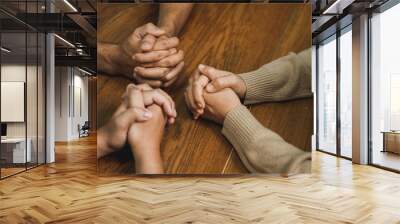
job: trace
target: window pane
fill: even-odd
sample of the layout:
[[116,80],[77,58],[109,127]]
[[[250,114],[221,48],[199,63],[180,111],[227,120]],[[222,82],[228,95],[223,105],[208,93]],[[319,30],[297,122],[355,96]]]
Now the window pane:
[[351,158],[352,156],[352,34],[351,30],[341,35],[340,40],[340,70],[341,68],[340,77],[340,104],[341,138],[341,155]]
[[[400,94],[400,65],[399,61],[400,43],[400,30],[396,28],[400,19],[400,4],[397,5],[382,13],[374,15],[371,20],[372,30],[372,54],[371,101],[371,116],[372,124],[371,128],[372,138],[372,163],[393,169],[400,170],[400,133],[395,133],[400,131],[400,114],[399,110]],[[385,135],[383,132],[387,132]]]
[[333,153],[336,153],[336,41],[334,36],[333,40],[319,46],[318,51],[318,116],[318,148],[321,150]]

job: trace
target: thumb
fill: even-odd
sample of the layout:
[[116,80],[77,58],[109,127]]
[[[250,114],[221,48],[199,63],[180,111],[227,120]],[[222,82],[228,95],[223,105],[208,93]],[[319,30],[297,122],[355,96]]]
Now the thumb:
[[213,67],[201,64],[198,67],[199,71],[206,76],[211,80],[213,80],[221,76],[220,74],[220,70],[218,70]]
[[209,78],[211,80],[217,79],[217,78],[230,75],[233,73],[226,71],[217,69],[213,67],[201,64],[198,66],[198,70],[203,74]]
[[149,120],[152,116],[152,114],[149,110],[137,107],[133,107],[128,109],[119,115],[117,118],[119,121],[120,122],[126,124],[130,126],[132,124],[136,122],[141,122]]
[[163,30],[151,23],[149,23],[139,28],[138,31],[139,34],[143,39],[146,34],[148,34],[153,35],[157,37],[161,36],[165,34],[165,31]]
[[146,51],[150,51],[153,47],[156,41],[156,37],[150,34],[146,34],[142,40],[141,45],[141,50]]
[[232,88],[234,87],[236,83],[234,82],[236,81],[234,77],[232,76],[225,76],[215,79],[210,83],[206,86],[206,91],[212,93],[219,91],[226,88]]

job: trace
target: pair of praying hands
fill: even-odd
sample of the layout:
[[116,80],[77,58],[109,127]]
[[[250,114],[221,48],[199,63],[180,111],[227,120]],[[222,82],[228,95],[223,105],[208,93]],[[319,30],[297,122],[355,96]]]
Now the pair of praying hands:
[[209,119],[220,124],[222,123],[229,112],[237,106],[241,104],[240,98],[244,98],[246,91],[246,86],[244,81],[237,75],[227,71],[219,70],[210,66],[200,64],[193,74],[189,79],[188,87],[185,92],[185,100],[195,119],[202,117]]
[[[184,63],[184,54],[182,50],[178,50],[179,40],[177,37],[168,36],[166,31],[159,27],[158,27],[151,23],[148,23],[135,29],[133,33],[121,43],[118,45],[119,59],[116,61],[121,61],[123,62],[115,65],[117,68],[114,70],[122,69],[121,73],[126,75],[130,78],[135,80],[139,84],[145,83],[156,88],[163,87],[167,87],[174,83],[178,77],[179,72],[183,69]],[[124,71],[125,68],[132,69],[133,67],[133,71]]]
[[102,157],[106,155],[121,150],[128,142],[135,159],[136,173],[163,173],[163,167],[160,152],[160,145],[164,131],[164,127],[166,123],[170,124],[174,123],[177,113],[175,108],[175,104],[171,97],[161,89],[154,89],[147,84],[138,85],[130,84],[126,87],[126,90],[122,97],[122,102],[105,126],[100,129],[97,136],[98,152],[98,158]]

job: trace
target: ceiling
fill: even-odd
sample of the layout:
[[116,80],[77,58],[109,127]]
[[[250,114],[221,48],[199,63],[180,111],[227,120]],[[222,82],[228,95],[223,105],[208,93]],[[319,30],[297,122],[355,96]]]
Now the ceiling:
[[[2,32],[2,45],[12,51],[8,53],[2,51],[2,60],[4,61],[7,55],[7,60],[16,61],[24,61],[25,57],[32,58],[36,57],[37,46],[36,41],[36,33],[42,33],[46,32],[55,33],[62,38],[55,38],[56,65],[59,63],[74,66],[81,60],[86,60],[85,65],[91,67],[92,70],[96,70],[96,39],[97,7],[96,0],[48,0],[47,8],[44,0],[39,1],[35,0],[0,0],[0,25]],[[29,34],[29,32],[35,32],[35,34]],[[74,45],[66,43],[66,41]],[[49,13],[51,7],[51,13]],[[83,58],[79,57],[86,56]]]

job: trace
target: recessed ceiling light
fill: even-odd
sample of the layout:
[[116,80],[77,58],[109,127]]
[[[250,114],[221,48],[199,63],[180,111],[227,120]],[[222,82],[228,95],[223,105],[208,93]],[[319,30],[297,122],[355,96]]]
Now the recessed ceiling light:
[[333,2],[328,8],[324,10],[322,14],[326,15],[327,14],[342,14],[344,9],[354,2],[356,0],[337,0]]
[[63,42],[69,46],[73,48],[76,48],[76,46],[70,42],[60,36],[56,34],[53,35]]
[[1,51],[3,51],[7,53],[10,53],[12,51],[4,47],[1,47],[1,49],[0,47]]
[[67,0],[63,0],[65,4],[67,4],[74,12],[78,12],[78,10]]
[[89,72],[78,67],[77,66],[78,70],[79,70],[84,73],[90,76],[93,75],[93,74]]

